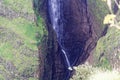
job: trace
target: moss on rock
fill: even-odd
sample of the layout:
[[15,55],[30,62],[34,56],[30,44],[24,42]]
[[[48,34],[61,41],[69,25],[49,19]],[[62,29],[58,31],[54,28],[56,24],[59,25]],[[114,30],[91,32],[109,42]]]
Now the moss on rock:
[[42,37],[44,34],[43,23],[40,17],[39,20],[39,27],[34,20],[35,16],[34,11],[32,7],[32,0],[0,0],[0,14],[1,12],[0,17],[0,80],[9,80],[7,79],[14,80],[38,80],[38,72],[37,72],[39,64],[38,61],[38,44],[41,43],[42,39]]
[[[119,48],[120,47],[119,44],[120,38],[119,34],[120,36],[120,31],[117,29],[113,28],[108,28],[107,33],[107,34],[102,37],[98,40],[97,45],[94,51],[93,52],[93,58],[94,58],[93,62],[95,65],[103,67],[109,69],[113,68],[120,69],[120,67],[117,65],[120,65],[119,56],[120,55]],[[102,0],[89,0],[89,4],[91,11],[95,17],[95,20],[99,22],[100,23],[99,26],[100,28],[104,28],[106,26],[103,23],[104,17],[107,16],[105,15],[109,13],[108,8],[105,2],[102,2]],[[109,25],[107,26],[109,27]],[[98,32],[99,34],[99,31]]]

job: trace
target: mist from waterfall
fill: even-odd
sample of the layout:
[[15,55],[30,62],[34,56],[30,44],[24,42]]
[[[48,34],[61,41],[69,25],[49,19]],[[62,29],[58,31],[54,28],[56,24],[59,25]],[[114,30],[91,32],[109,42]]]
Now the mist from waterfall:
[[65,50],[65,48],[62,43],[63,35],[63,25],[61,17],[62,12],[61,7],[61,0],[48,0],[49,8],[49,13],[52,25],[52,26],[56,33],[58,44],[60,45],[62,53],[63,53],[65,59],[69,70],[73,70],[72,69],[70,62],[68,58],[67,53]]

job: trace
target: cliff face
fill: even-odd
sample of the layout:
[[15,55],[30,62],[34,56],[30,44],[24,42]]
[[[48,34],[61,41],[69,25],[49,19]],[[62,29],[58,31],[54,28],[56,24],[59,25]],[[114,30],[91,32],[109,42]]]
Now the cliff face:
[[[37,80],[38,78],[38,73],[40,73],[40,78],[43,78],[40,80],[64,80],[68,79],[72,75],[70,71],[67,70],[65,61],[62,54],[61,49],[57,42],[56,34],[51,25],[50,17],[49,16],[48,11],[48,7],[47,2],[49,0],[33,0],[34,2],[34,8],[36,15],[37,15],[35,19],[37,23],[37,26],[34,20],[34,12],[32,6],[32,0],[23,0],[19,1],[15,0],[0,0],[0,72],[1,70],[0,79],[12,79],[10,80],[17,79],[21,79],[19,80],[28,79],[33,80],[33,79]],[[109,29],[107,35],[106,33],[107,29],[108,28],[103,26],[102,21],[106,13],[108,13],[107,8],[107,7],[103,5],[104,3],[98,0],[62,0],[62,4],[63,6],[62,10],[64,11],[64,23],[63,21],[64,27],[64,34],[63,43],[65,46],[67,50],[71,64],[74,65],[78,65],[84,63],[89,56],[92,50],[95,49],[93,52],[92,58],[94,58],[93,62],[97,63],[100,62],[100,64],[99,65],[108,63],[108,65],[104,65],[107,66],[111,63],[113,67],[115,66],[113,65],[119,62],[119,54],[115,55],[117,54],[115,53],[119,53],[119,31],[113,28],[114,29]],[[39,72],[36,72],[38,63],[37,46],[36,44],[41,44],[39,47],[39,56],[40,60],[39,61],[40,65]],[[109,60],[108,55],[113,56]],[[103,54],[105,54],[104,56],[100,57],[99,56]],[[98,41],[97,47],[95,48],[96,44],[97,42]],[[105,36],[98,40],[101,36]],[[115,67],[117,67],[120,65],[116,65]],[[41,19],[41,15],[42,17],[44,19]],[[90,60],[91,62],[91,57],[88,61]],[[112,64],[114,62],[118,62],[116,63]],[[111,53],[112,51],[112,54],[108,54]],[[118,37],[113,37],[116,36]]]
[[[72,74],[71,72],[67,70],[67,66],[66,65],[65,60],[60,47],[57,42],[56,34],[51,25],[50,17],[48,13],[48,8],[47,1],[49,0],[34,0],[34,9],[37,16],[36,17],[37,26],[36,28],[36,23],[34,21],[34,12],[32,6],[32,0],[31,1],[27,0],[22,1],[8,0],[0,0],[0,64],[0,69],[1,73],[0,75],[0,79],[33,79],[37,80],[38,78],[38,73],[40,73],[40,78],[43,78],[40,80],[67,80]],[[107,7],[105,3],[99,0],[61,0],[62,2],[63,7],[61,8],[63,11],[64,23],[63,21],[64,26],[64,30],[63,35],[64,33],[63,43],[67,50],[71,65],[78,65],[83,63],[88,59],[89,63],[108,68],[115,68],[120,69],[119,65],[120,63],[120,53],[119,48],[120,48],[119,44],[120,40],[120,33],[118,29],[112,28],[109,29],[103,25],[103,20],[104,16],[108,13]],[[36,43],[43,44],[39,46],[39,54],[40,61],[39,59],[40,66],[39,71],[37,74],[36,69],[38,64],[37,59],[38,61],[37,48],[37,47]],[[41,23],[45,23],[44,25]],[[42,15],[42,20],[41,18]],[[36,39],[37,36],[37,41]]]
[[[64,27],[64,41],[63,39],[65,47],[68,49],[68,54],[69,52],[71,64],[76,65],[83,63],[84,63],[84,62],[87,58],[89,55],[89,54],[94,47],[95,47],[97,39],[98,39],[98,37],[94,31],[93,26],[94,26],[93,23],[95,23],[91,21],[93,17],[92,16],[88,9],[88,5],[87,1],[82,1],[82,0],[80,1],[76,0],[72,1],[72,0],[66,3],[65,1],[63,5],[64,15],[65,22],[63,23],[65,24]],[[98,26],[97,24],[96,27]]]
[[[99,39],[95,48],[96,49],[94,49],[92,54],[88,60],[90,61],[90,63],[96,66],[96,65],[100,67],[102,67],[108,69],[115,69],[120,70],[119,63],[120,65],[120,56],[119,58],[120,54],[119,49],[120,45],[119,47],[120,35],[119,37],[120,33],[119,33],[120,31],[114,27],[110,28],[112,27],[108,28],[107,32],[108,33]],[[106,4],[103,2],[96,1],[90,0],[88,1],[92,4],[89,4],[91,9],[90,10],[92,11],[96,18],[94,19],[99,19],[95,21],[99,21],[100,28],[102,28],[102,25],[100,25],[106,13],[108,13]],[[116,5],[113,4],[113,12],[116,13],[117,11],[119,12],[120,10],[118,10],[117,9]],[[120,16],[120,14],[118,14],[117,16],[117,20]]]
[[[95,47],[99,38],[104,35],[106,34],[107,26],[105,29],[104,26],[102,24],[102,20],[101,18],[99,19],[100,16],[104,16],[102,15],[97,15],[96,17],[96,14],[94,10],[93,5],[95,5],[97,9],[95,10],[99,9],[102,10],[96,5],[98,4],[92,3],[95,1],[89,0],[91,1],[81,0],[67,0],[65,1],[61,1],[61,3],[63,6],[62,10],[63,8],[64,26],[64,30],[63,35],[64,33],[63,43],[65,46],[68,52],[69,57],[71,64],[75,65],[74,66],[84,63],[89,56],[91,52]],[[46,80],[68,80],[71,74],[71,72],[67,70],[66,66],[64,65],[66,64],[64,59],[60,48],[57,42],[56,34],[52,28],[49,14],[48,9],[47,0],[40,0],[42,1],[36,0],[34,3],[35,10],[38,11],[38,14],[42,15],[46,23],[46,28],[48,31],[48,36],[47,45],[47,50],[45,60],[43,63],[44,63],[44,70],[43,79]],[[45,76],[50,76],[48,77]],[[97,12],[99,12],[98,10]],[[102,14],[102,11],[101,12]]]
[[[65,0],[61,1],[61,3],[63,6],[63,14],[64,20],[63,25],[64,23],[64,28],[63,35],[64,33],[63,43],[65,46],[69,55],[70,63],[75,66],[80,64],[84,63],[89,56],[91,52],[95,47],[99,38],[104,35],[106,34],[106,32],[107,28],[101,27],[102,21],[102,19],[99,23],[99,15],[97,16],[93,16],[97,14],[95,13],[94,12],[93,7],[92,5],[94,4],[92,0],[90,1],[84,0],[68,0],[64,1]],[[45,60],[43,63],[44,63],[44,67],[43,80],[68,80],[71,74],[71,72],[67,70],[63,56],[61,55],[62,53],[60,48],[57,42],[56,34],[52,28],[50,18],[48,13],[48,9],[47,0],[37,0],[34,2],[34,6],[40,15],[42,15],[45,20],[46,24],[46,28],[48,32],[47,46],[46,44],[47,50]],[[50,77],[45,77],[48,76]]]
[[[74,63],[74,65],[78,65],[79,64],[84,63],[84,62],[88,57],[91,51],[95,46],[98,39],[101,35],[102,31],[102,29],[99,29],[100,30],[99,33],[96,33],[95,29],[96,29],[100,28],[99,27],[96,23],[92,14],[89,10],[88,7],[87,2],[80,1],[76,0],[74,0],[69,1],[63,1],[64,9],[63,7],[64,13],[65,23],[64,32],[65,36],[64,37],[64,43],[66,47],[68,50],[70,57],[71,63]],[[69,79],[65,77],[68,76],[69,72],[65,67],[65,64],[63,58],[61,56],[61,52],[57,43],[56,44],[56,39],[55,34],[51,26],[51,24],[49,20],[49,15],[47,15],[47,7],[47,3],[46,1],[42,1],[45,3],[43,8],[46,10],[46,12],[44,12],[43,16],[47,16],[43,18],[46,18],[47,26],[46,26],[48,30],[48,52],[46,58],[44,69],[45,69],[44,74],[44,79],[47,80],[60,80]],[[50,77],[45,77],[48,76]]]

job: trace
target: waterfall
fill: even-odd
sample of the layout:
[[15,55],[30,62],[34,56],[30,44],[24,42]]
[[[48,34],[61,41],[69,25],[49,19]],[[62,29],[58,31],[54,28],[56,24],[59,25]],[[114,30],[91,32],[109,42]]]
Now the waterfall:
[[61,5],[61,0],[48,0],[49,8],[49,13],[52,25],[52,26],[56,33],[57,37],[58,44],[60,45],[61,49],[62,52],[66,61],[68,68],[68,70],[73,70],[71,65],[70,64],[70,60],[69,62],[68,55],[66,53],[64,46],[63,47],[61,40],[62,42],[63,34],[63,27],[61,15],[62,14]]

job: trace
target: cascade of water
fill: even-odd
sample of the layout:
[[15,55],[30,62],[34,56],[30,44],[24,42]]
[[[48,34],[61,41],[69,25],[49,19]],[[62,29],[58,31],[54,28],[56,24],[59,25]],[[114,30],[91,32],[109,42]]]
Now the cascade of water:
[[70,70],[72,70],[72,68],[69,61],[65,51],[62,49],[62,51],[66,59],[69,71]]
[[64,34],[62,34],[63,30],[63,26],[60,24],[59,23],[61,19],[61,15],[60,2],[62,0],[49,0],[49,12],[52,24],[53,28],[55,31],[57,36],[58,42],[60,46],[64,56],[67,63],[68,68],[69,70],[73,70],[70,64],[70,62],[67,55],[65,50],[63,49],[63,45],[61,44],[61,40],[62,36],[60,36]]

